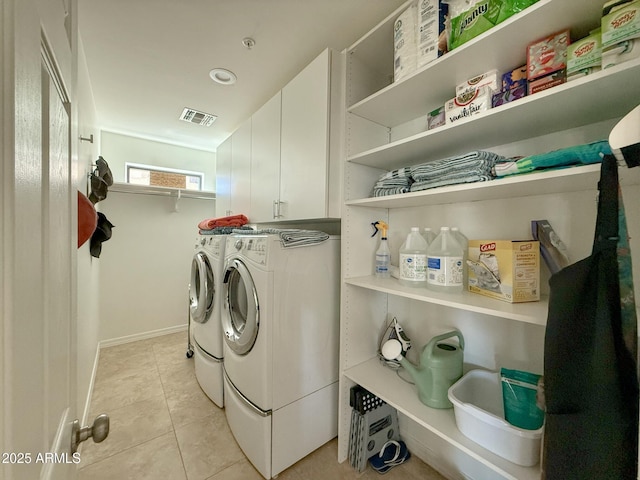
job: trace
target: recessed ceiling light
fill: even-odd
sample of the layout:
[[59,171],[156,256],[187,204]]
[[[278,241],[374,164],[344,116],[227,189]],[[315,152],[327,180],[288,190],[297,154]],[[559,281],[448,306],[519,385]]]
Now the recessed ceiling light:
[[218,83],[225,85],[230,85],[235,83],[237,79],[236,75],[232,71],[222,68],[215,68],[210,71],[209,75],[211,79]]

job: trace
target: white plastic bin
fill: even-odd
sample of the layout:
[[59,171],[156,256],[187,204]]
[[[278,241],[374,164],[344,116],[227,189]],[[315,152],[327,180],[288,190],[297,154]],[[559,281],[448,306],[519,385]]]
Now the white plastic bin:
[[504,411],[499,373],[482,370],[471,370],[449,388],[448,397],[454,406],[454,413],[458,429],[467,437],[490,451],[514,463],[524,466],[532,466],[539,463],[541,439],[544,426],[537,430],[527,430],[516,427],[508,423],[504,418]]

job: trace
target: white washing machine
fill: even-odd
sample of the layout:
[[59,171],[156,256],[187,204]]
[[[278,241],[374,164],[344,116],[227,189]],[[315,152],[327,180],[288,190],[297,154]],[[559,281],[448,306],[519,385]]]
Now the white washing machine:
[[224,407],[223,366],[223,346],[221,322],[221,314],[223,307],[223,291],[224,255],[227,235],[199,235],[196,241],[196,248],[192,262],[191,277],[189,288],[190,324],[192,331],[194,350],[195,374],[202,389],[213,402],[220,407]]
[[228,422],[235,438],[247,457],[266,479],[272,478],[337,435],[338,397],[340,239],[334,235],[322,243],[300,247],[282,247],[279,235],[232,235],[227,238],[224,285],[225,301],[222,322],[224,335],[225,409]]

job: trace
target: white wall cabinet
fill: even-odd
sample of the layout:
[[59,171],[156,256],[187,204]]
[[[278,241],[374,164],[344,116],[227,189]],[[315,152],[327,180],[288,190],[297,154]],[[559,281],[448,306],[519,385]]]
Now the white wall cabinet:
[[251,187],[251,202],[250,221],[255,222],[270,222],[277,219],[278,201],[280,197],[280,151],[281,137],[280,133],[281,119],[281,93],[280,91],[252,116],[252,146],[251,169],[252,180]]
[[[378,238],[371,238],[371,223],[380,219],[390,224],[389,239],[393,264],[397,264],[397,252],[411,226],[428,227],[457,226],[471,239],[531,239],[530,220],[548,219],[567,245],[573,262],[589,255],[594,232],[599,165],[591,165],[371,199],[372,186],[382,172],[483,148],[506,156],[534,154],[606,138],[618,119],[640,103],[640,60],[634,60],[499,107],[454,124],[426,132],[426,114],[454,96],[457,83],[494,68],[504,72],[524,64],[526,44],[565,28],[571,28],[572,38],[579,39],[600,23],[602,0],[540,0],[531,7],[397,83],[388,84],[393,72],[393,22],[409,2],[397,10],[346,51],[346,158],[344,164],[345,201],[342,212],[342,266],[339,461],[347,458],[350,419],[349,388],[358,383],[395,407],[400,414],[401,434],[412,452],[451,478],[532,480],[540,477],[540,467],[522,467],[506,461],[464,437],[456,427],[453,410],[436,410],[419,403],[415,388],[377,360],[380,336],[387,322],[395,315],[415,345],[407,356],[412,360],[431,337],[457,327],[465,337],[465,370],[480,368],[495,370],[505,367],[542,373],[549,272],[542,266],[543,293],[541,302],[514,305],[467,292],[449,295],[402,286],[394,279],[376,279],[372,274]],[[619,168],[625,205],[635,205],[640,199],[640,169]],[[640,256],[640,212],[626,208],[633,253]],[[635,261],[635,279],[640,279]]]
[[[244,125],[233,134],[232,161],[230,182],[231,212],[247,214],[251,223],[267,223],[339,218],[342,201],[342,187],[341,142],[343,131],[342,110],[343,100],[341,85],[343,75],[341,56],[327,48],[253,115],[249,121],[250,126]],[[221,209],[217,212],[225,212],[230,209]],[[221,187],[225,180],[221,178]]]
[[339,173],[340,169],[339,157],[331,150],[339,137],[339,104],[332,105],[332,101],[340,101],[339,89],[340,73],[338,55],[327,49],[312,62],[282,89],[281,161],[280,166],[280,191],[278,219],[283,220],[295,220],[339,217],[340,191]]
[[216,216],[225,216],[243,214],[249,216],[250,209],[251,167],[251,139],[252,123],[250,117],[224,142],[217,149],[216,188]]

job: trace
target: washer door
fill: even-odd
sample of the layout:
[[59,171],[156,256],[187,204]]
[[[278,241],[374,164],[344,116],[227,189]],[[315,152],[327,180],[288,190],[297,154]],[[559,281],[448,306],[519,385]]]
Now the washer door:
[[201,323],[205,323],[209,318],[214,306],[214,298],[215,294],[214,287],[213,271],[207,255],[202,252],[198,252],[193,256],[191,271],[191,279],[189,289],[189,306],[192,320]]
[[259,309],[257,292],[252,278],[249,271],[242,261],[238,259],[232,259],[229,263],[226,270],[224,280],[226,296],[225,306],[226,314],[222,316],[222,326],[226,344],[235,352],[240,355],[248,353],[253,346],[257,337],[259,328]]

